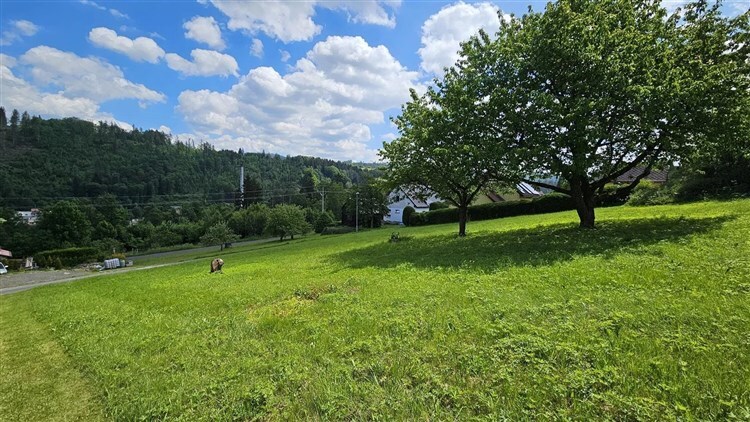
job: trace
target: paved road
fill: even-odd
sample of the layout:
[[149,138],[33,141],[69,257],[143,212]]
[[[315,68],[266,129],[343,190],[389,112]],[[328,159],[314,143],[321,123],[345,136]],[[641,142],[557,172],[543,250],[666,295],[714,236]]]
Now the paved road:
[[[162,264],[140,267],[131,267],[98,272],[94,272],[81,269],[57,270],[45,270],[16,272],[0,275],[0,295],[10,294],[30,289],[35,287],[66,282],[105,275],[111,275],[127,272],[179,264],[192,261],[188,260],[176,263]],[[171,251],[145,255],[129,256],[128,259],[136,262],[140,259],[176,256],[188,253],[218,251],[218,246],[212,246],[185,250]],[[277,238],[266,239],[238,242],[233,243],[232,249],[243,246],[278,241]]]
[[142,267],[131,267],[105,271],[89,271],[80,269],[64,270],[48,270],[30,271],[21,273],[7,274],[0,277],[0,286],[7,286],[0,289],[0,295],[9,294],[31,289],[35,287],[66,282],[83,279],[96,277],[104,275],[111,275],[172,265],[182,264],[183,262],[178,263],[174,263],[154,265]]

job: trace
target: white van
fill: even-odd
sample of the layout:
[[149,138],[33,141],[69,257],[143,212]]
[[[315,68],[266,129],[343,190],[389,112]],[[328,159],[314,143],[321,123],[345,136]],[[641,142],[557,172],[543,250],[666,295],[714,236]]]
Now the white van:
[[8,271],[4,264],[2,263],[0,263],[0,274],[4,274],[8,273]]

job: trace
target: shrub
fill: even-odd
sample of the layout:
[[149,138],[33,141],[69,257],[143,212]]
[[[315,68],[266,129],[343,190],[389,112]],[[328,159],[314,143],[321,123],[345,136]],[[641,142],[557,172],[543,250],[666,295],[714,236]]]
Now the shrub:
[[403,209],[402,214],[402,220],[403,224],[407,225],[411,225],[410,221],[410,217],[415,213],[415,209],[410,206],[408,206]]
[[657,205],[670,203],[674,202],[674,194],[668,187],[659,185],[649,181],[641,181],[632,192],[627,203],[629,205]]
[[333,214],[329,211],[325,211],[327,212],[322,212],[318,214],[314,222],[314,229],[315,233],[322,233],[326,228],[335,225],[335,220]]
[[422,213],[413,213],[410,219],[410,225],[419,226],[417,225],[440,224],[454,222],[458,221],[458,208],[448,208],[439,210]]
[[574,200],[567,195],[559,193],[551,193],[535,199],[531,201],[532,203],[533,214],[551,213],[556,212],[572,210],[576,209]]
[[629,195],[622,192],[618,193],[618,188],[624,187],[609,183],[604,186],[604,192],[597,197],[597,206],[602,207],[617,206],[622,205],[626,203]]
[[3,259],[1,260],[0,260],[9,270],[16,271],[23,269],[25,263],[25,259]]
[[321,235],[326,235],[339,234],[350,233],[355,231],[355,227],[345,226],[329,226],[331,227],[326,227],[321,233]]
[[92,241],[90,245],[96,249],[98,253],[97,258],[98,260],[102,260],[108,257],[115,251],[122,251],[124,246],[122,243],[115,239],[108,238],[110,239],[101,239]]
[[72,267],[84,263],[95,261],[97,260],[98,251],[92,247],[82,247],[80,248],[73,248],[61,249],[39,252],[35,257],[40,266],[55,266],[56,268],[67,267]]
[[722,190],[721,179],[717,177],[709,177],[693,176],[687,178],[678,189],[677,194],[677,200],[684,202],[689,201],[702,200],[711,197],[719,197],[723,193]]
[[[468,210],[468,221],[476,221],[522,215],[548,213],[575,209],[575,204],[570,196],[554,193],[531,200],[509,201],[470,206]],[[451,223],[458,222],[458,208],[447,208],[419,214],[412,214],[408,224],[415,226]]]
[[447,203],[445,202],[441,202],[437,201],[439,202],[434,202],[430,204],[429,205],[429,211],[433,211],[441,209],[446,209],[450,207],[451,206]]
[[421,226],[429,224],[427,218],[429,213],[431,212],[426,212],[428,213],[415,213],[411,214],[407,224],[405,221],[404,224],[411,226]]

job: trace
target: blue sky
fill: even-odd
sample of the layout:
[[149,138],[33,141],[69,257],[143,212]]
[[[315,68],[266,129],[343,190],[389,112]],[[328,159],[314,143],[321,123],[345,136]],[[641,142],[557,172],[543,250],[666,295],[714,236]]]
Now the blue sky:
[[[179,139],[210,142],[218,148],[318,156],[341,160],[376,161],[379,146],[398,135],[388,119],[398,113],[411,88],[422,89],[443,67],[454,62],[459,42],[483,27],[493,32],[498,24],[498,12],[523,14],[529,1],[465,2],[346,0],[316,2],[209,0],[187,1],[4,1],[0,2],[0,104],[9,112],[14,108],[45,117],[77,117],[94,121],[113,121],[125,127],[162,130]],[[726,9],[735,13],[748,5],[745,1],[729,3]],[[534,2],[535,10],[543,9],[543,2]]]

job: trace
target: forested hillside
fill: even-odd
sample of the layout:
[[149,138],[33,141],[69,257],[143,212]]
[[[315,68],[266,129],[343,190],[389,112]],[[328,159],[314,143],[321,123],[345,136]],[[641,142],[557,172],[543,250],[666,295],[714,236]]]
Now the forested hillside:
[[325,159],[306,157],[285,157],[268,153],[244,153],[240,151],[215,150],[212,146],[199,140],[174,140],[170,136],[154,130],[139,130],[127,131],[108,123],[94,123],[73,118],[48,120],[13,111],[8,120],[3,109],[0,123],[0,207],[22,208],[43,207],[60,199],[87,197],[95,198],[105,194],[114,195],[124,205],[141,206],[157,198],[161,200],[178,198],[211,202],[233,201],[239,187],[239,168],[244,163],[246,180],[253,186],[252,195],[259,194],[266,203],[294,202],[292,197],[312,188],[303,184],[327,180],[340,186],[359,183],[374,170]]

